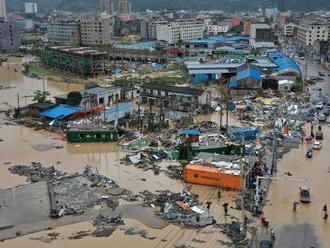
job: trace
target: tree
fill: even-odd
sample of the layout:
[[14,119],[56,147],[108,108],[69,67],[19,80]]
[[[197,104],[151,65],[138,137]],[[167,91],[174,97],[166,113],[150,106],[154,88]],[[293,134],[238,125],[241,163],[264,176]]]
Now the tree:
[[47,102],[46,101],[48,95],[49,97],[50,93],[47,91],[38,90],[34,92],[33,102],[34,101],[35,101],[39,103]]
[[68,101],[68,104],[73,105],[79,105],[81,103],[82,97],[81,93],[77,91],[73,91],[69,93],[67,97]]
[[291,91],[298,91],[302,89],[303,87],[304,82],[303,81],[301,76],[297,76],[296,79],[291,88]]

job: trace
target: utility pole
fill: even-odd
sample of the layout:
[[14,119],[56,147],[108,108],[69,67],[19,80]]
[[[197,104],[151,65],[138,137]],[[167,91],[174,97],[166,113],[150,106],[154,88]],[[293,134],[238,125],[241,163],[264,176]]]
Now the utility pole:
[[226,129],[228,133],[229,121],[229,109],[230,93],[229,84],[229,80],[228,77],[226,82],[227,88],[227,97],[226,106],[227,104],[226,109]]
[[17,92],[17,101],[18,111],[19,113],[20,107],[20,102],[19,95]]
[[270,180],[277,180],[294,181],[307,181],[307,179],[303,178],[294,178],[280,177],[262,176],[257,176],[256,183],[256,188],[255,201],[255,205],[258,209],[260,196],[259,193],[259,182],[261,179]]

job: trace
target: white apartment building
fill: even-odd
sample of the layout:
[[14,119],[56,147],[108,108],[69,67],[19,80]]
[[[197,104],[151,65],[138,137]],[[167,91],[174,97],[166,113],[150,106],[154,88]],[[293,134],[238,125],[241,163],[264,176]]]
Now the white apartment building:
[[37,14],[38,12],[37,7],[37,3],[25,3],[25,14]]
[[0,0],[0,18],[6,17],[6,7],[5,0]]
[[186,21],[178,21],[167,23],[168,24],[157,25],[157,31],[156,29],[157,36],[157,40],[161,40],[166,41],[171,44],[175,44],[179,42],[180,41],[185,42],[191,40],[197,39],[201,39],[203,37],[204,29],[203,24],[193,20],[188,20]]
[[213,34],[215,35],[220,33],[224,33],[228,32],[230,28],[228,24],[222,24],[218,25],[208,25],[206,28],[206,33],[209,34]]
[[284,35],[290,37],[288,36],[293,36],[294,32],[295,24],[291,23],[289,23],[285,25],[283,31]]
[[90,46],[109,45],[111,41],[112,33],[112,29],[111,20],[107,18],[102,18],[96,17],[94,18],[86,19],[82,19],[80,22],[81,40],[81,45],[84,46]]
[[313,45],[315,41],[319,41],[324,40],[324,41],[328,40],[329,36],[329,28],[327,25],[323,24],[299,24],[301,25],[297,25],[297,29],[296,40],[300,43],[307,46]]

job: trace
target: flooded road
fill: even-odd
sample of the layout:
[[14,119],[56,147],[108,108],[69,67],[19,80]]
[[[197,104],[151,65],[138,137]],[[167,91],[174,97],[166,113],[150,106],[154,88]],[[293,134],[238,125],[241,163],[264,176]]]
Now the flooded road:
[[[324,204],[330,205],[330,138],[330,126],[323,126],[324,139],[323,142],[323,147],[321,151],[315,151],[312,159],[307,159],[305,154],[309,146],[305,144],[298,149],[293,150],[289,153],[284,155],[283,159],[278,164],[278,175],[280,176],[288,172],[292,173],[292,178],[288,180],[272,180],[268,197],[269,203],[264,209],[265,215],[270,221],[272,227],[275,228],[279,242],[277,242],[276,247],[285,247],[293,245],[289,247],[304,247],[308,248],[312,247],[330,247],[330,221],[327,222],[322,219],[324,215],[322,208]],[[298,204],[297,214],[292,214],[293,202],[299,202],[299,186],[306,186],[310,188],[311,192],[311,204]],[[310,88],[322,88],[323,93],[330,96],[330,80],[329,76],[325,76],[324,81]],[[319,71],[323,71],[319,64],[308,64],[308,76],[318,76]],[[305,128],[308,134],[311,126],[306,123]],[[293,181],[296,179],[306,179],[306,181]],[[302,66],[303,76],[306,68]]]
[[[278,174],[283,175],[287,172],[292,172],[292,180],[277,180],[272,181],[268,197],[269,202],[265,209],[265,216],[269,219],[272,226],[278,231],[284,226],[290,226],[308,223],[314,231],[319,240],[320,246],[313,244],[316,247],[330,247],[330,223],[323,220],[323,213],[322,208],[324,204],[330,205],[330,175],[329,167],[330,155],[329,151],[330,147],[330,127],[323,127],[325,138],[322,150],[315,151],[312,159],[308,159],[304,156],[309,146],[305,145],[299,149],[293,150],[289,153],[283,156],[283,160],[278,163]],[[299,202],[299,186],[306,186],[310,188],[311,192],[311,203],[307,204],[302,203],[298,205],[297,214],[292,214],[293,202]],[[302,244],[298,247],[311,247],[305,246],[304,239],[300,240],[292,240],[293,236],[288,233],[283,233],[279,239],[284,239],[294,244]],[[295,178],[306,179],[306,181],[294,181]],[[306,238],[306,244],[309,244]],[[295,233],[292,230],[291,234]],[[308,235],[312,235],[310,232]]]

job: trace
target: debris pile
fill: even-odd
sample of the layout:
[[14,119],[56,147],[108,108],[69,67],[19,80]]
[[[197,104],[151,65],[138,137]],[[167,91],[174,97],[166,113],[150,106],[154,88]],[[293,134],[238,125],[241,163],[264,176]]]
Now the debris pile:
[[217,227],[221,229],[221,232],[225,234],[232,239],[233,242],[239,242],[245,239],[246,236],[243,230],[243,226],[241,222],[235,221],[230,222],[232,223],[220,224],[216,224],[215,227]]
[[100,214],[92,220],[94,226],[114,226],[123,225],[125,224],[123,218],[119,216],[119,217],[104,216]]
[[[88,166],[85,168],[82,174],[69,174],[55,169],[54,166],[48,167],[44,167],[39,163],[34,162],[31,166],[17,165],[10,167],[9,169],[12,173],[27,177],[27,180],[32,183],[36,183],[42,181],[46,181],[48,185],[50,197],[51,205],[50,217],[57,218],[67,215],[75,215],[82,214],[87,211],[92,211],[106,207],[114,209],[119,205],[118,199],[122,196],[125,198],[126,190],[121,188],[111,179],[98,173],[93,171],[92,167]],[[120,220],[107,220],[106,222],[114,221],[115,222]]]
[[144,203],[149,206],[156,207],[160,207],[160,211],[158,215],[162,218],[169,221],[173,223],[182,224],[187,225],[185,226],[202,227],[214,224],[215,220],[206,209],[199,207],[201,204],[198,200],[198,195],[193,194],[186,190],[179,193],[175,193],[167,191],[162,192],[157,195],[147,191],[141,193],[144,197]]
[[27,177],[27,181],[33,183],[39,182],[42,181],[58,181],[62,180],[68,176],[69,175],[65,172],[56,170],[54,166],[48,167],[43,167],[40,163],[36,162],[32,162],[31,166],[21,165],[15,165],[10,167],[9,170],[11,173],[16,174]]

